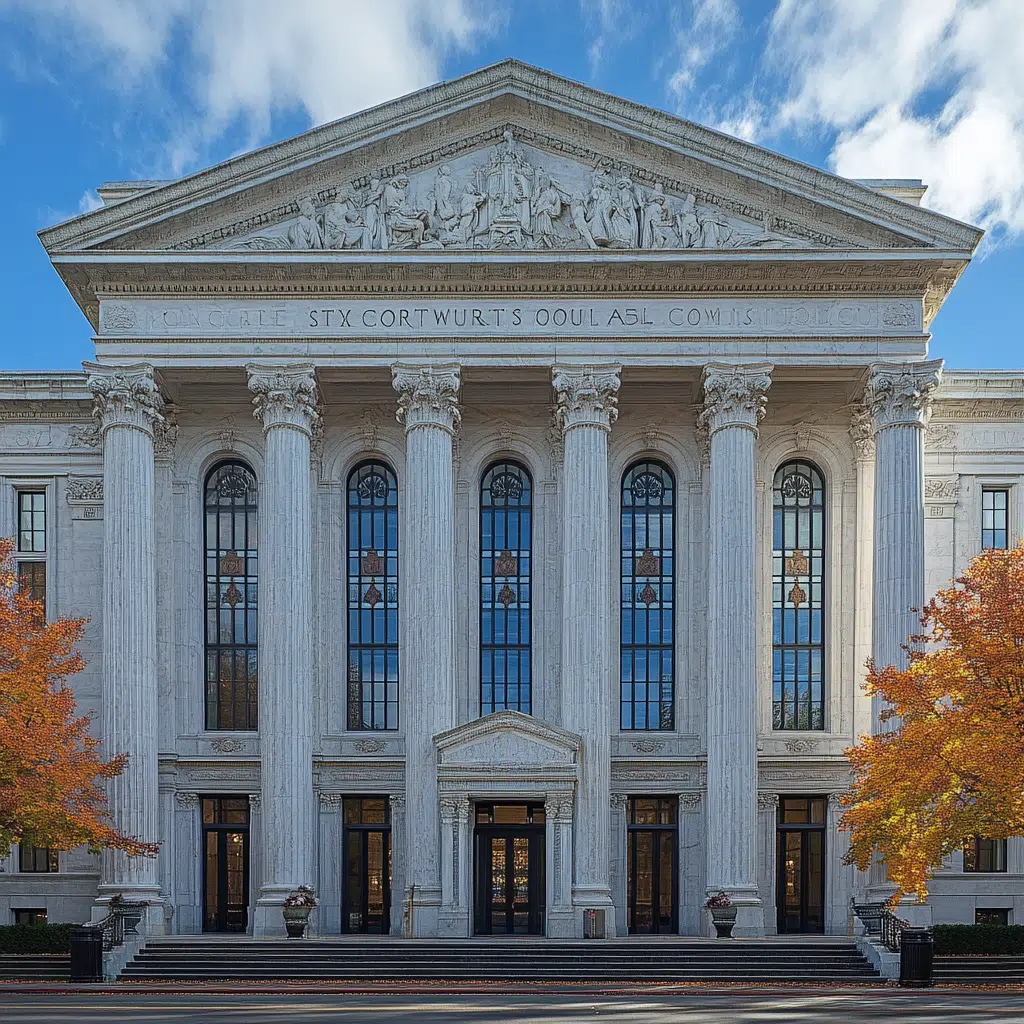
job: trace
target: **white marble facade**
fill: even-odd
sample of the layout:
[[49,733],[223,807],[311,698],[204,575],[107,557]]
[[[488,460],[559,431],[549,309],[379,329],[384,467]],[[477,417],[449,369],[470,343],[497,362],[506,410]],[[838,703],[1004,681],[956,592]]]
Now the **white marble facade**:
[[[105,208],[43,232],[43,244],[95,332],[96,359],[81,372],[0,374],[0,535],[16,532],[19,493],[45,494],[45,544],[25,559],[46,562],[48,614],[89,617],[76,693],[109,745],[132,754],[128,771],[109,791],[117,822],[164,845],[153,862],[64,852],[58,873],[24,872],[16,849],[2,865],[0,913],[46,908],[51,920],[89,918],[115,890],[149,898],[152,930],[200,931],[203,919],[202,797],[250,798],[248,928],[274,935],[284,893],[303,882],[320,891],[319,932],[341,930],[346,799],[390,797],[393,935],[459,936],[475,931],[476,808],[503,800],[544,805],[543,927],[549,936],[583,935],[586,910],[604,911],[608,935],[628,931],[628,798],[667,797],[676,817],[675,926],[684,935],[706,929],[700,908],[709,888],[727,888],[741,908],[738,930],[752,936],[776,930],[779,802],[798,795],[824,799],[824,931],[847,933],[850,896],[873,885],[843,864],[838,799],[849,779],[842,751],[878,720],[860,689],[866,657],[896,660],[915,606],[981,549],[983,491],[1006,493],[1008,537],[1024,536],[1024,373],[946,372],[928,356],[929,324],[980,240],[979,232],[914,205],[894,182],[852,183],[509,61],[176,182],[105,186]],[[205,728],[203,480],[222,460],[244,461],[259,490],[259,729]],[[661,729],[620,728],[620,491],[624,474],[640,459],[660,462],[674,478],[674,697]],[[824,700],[820,728],[773,729],[772,490],[776,469],[793,459],[814,463],[824,480]],[[347,480],[368,459],[388,465],[398,490],[399,696],[396,729],[349,729]],[[480,715],[480,484],[487,467],[504,458],[519,462],[532,478],[531,711]],[[934,918],[972,921],[976,909],[997,908],[1024,922],[1024,843],[1010,840],[1005,873],[971,874],[955,858],[934,886]]]

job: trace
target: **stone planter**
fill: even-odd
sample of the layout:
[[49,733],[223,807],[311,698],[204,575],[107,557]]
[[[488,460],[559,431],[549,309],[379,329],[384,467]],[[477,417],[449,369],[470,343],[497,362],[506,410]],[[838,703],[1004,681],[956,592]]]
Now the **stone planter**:
[[734,925],[736,920],[737,912],[736,907],[729,907],[727,908],[711,908],[710,911],[716,932],[716,937],[721,938],[731,938]]
[[285,923],[288,938],[303,938],[312,908],[308,907],[283,907],[282,911]]

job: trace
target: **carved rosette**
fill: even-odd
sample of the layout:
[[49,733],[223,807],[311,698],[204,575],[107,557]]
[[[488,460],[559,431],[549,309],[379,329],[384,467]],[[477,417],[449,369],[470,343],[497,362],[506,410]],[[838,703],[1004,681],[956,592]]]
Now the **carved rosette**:
[[765,414],[773,367],[770,363],[745,364],[725,363],[710,363],[705,366],[703,374],[704,404],[697,423],[706,428],[709,436],[726,427],[741,427],[756,432],[758,424]]
[[397,421],[405,425],[407,432],[418,426],[435,426],[443,428],[454,435],[456,428],[461,421],[461,413],[458,402],[461,383],[460,366],[454,363],[442,364],[394,364],[392,368],[393,386],[398,395]]
[[875,446],[874,427],[870,408],[865,404],[859,404],[852,409],[851,416],[851,423],[849,429],[849,434],[856,450],[856,461],[869,461],[874,459],[875,453]]
[[254,417],[262,422],[265,430],[275,426],[293,427],[312,437],[320,416],[317,406],[319,397],[313,365],[309,364],[295,364],[273,365],[247,364],[248,386],[253,393]]
[[552,371],[552,382],[556,395],[556,422],[563,433],[577,426],[594,426],[607,431],[617,418],[617,395],[620,385],[621,366],[614,364],[600,366],[555,365]]
[[870,409],[875,431],[898,425],[913,425],[925,427],[930,417],[934,395],[941,380],[943,360],[933,360],[919,363],[877,363],[873,365],[864,393],[864,405]]
[[163,421],[164,402],[156,383],[152,366],[144,363],[115,367],[86,362],[84,366],[89,373],[85,386],[94,396],[94,415],[102,431],[117,425],[134,427],[152,435],[157,424]]

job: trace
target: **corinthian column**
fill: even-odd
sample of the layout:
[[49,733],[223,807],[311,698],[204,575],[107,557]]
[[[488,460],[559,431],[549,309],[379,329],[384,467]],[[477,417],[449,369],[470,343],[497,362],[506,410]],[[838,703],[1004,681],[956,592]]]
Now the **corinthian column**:
[[618,365],[590,366],[561,365],[553,367],[553,386],[557,394],[557,419],[563,433],[562,678],[562,725],[581,736],[580,780],[577,798],[572,901],[575,910],[577,935],[582,935],[584,910],[604,909],[607,936],[615,936],[610,870],[610,732],[609,707],[612,697],[611,635],[610,537],[607,438],[615,417],[621,369]]
[[[872,657],[879,668],[891,665],[906,668],[907,658],[903,646],[910,635],[919,632],[919,611],[924,605],[924,538],[923,451],[924,433],[930,414],[933,395],[941,379],[942,359],[918,363],[877,363],[872,366],[863,401],[871,413],[875,436]],[[887,728],[878,718],[884,704],[876,695],[872,703],[873,727],[876,732]]]
[[[156,660],[156,596],[154,508],[154,426],[162,422],[163,402],[154,379],[152,367],[144,363],[114,368],[86,362],[87,386],[94,396],[95,414],[101,426],[104,464],[103,680],[102,701],[103,738],[106,755],[128,754],[125,773],[108,781],[107,794],[114,825],[119,831],[149,841],[159,840],[158,743],[158,698]],[[128,898],[156,902],[160,896],[156,858],[130,858],[121,852],[108,850],[103,853],[99,904],[120,892]],[[162,930],[163,910],[154,906],[147,930]]]
[[402,702],[406,740],[407,892],[411,933],[416,936],[437,936],[442,896],[437,769],[434,736],[455,725],[454,506],[453,436],[461,415],[458,406],[460,374],[457,364],[415,365],[397,364],[392,367],[393,385],[399,396],[397,417],[406,427],[405,539],[402,615],[404,638],[402,649]]
[[755,455],[758,422],[763,418],[772,364],[710,363],[704,368],[704,409],[699,419],[709,432],[710,458],[708,597],[707,838],[707,883],[710,890],[727,890],[738,910],[734,934],[739,937],[764,936],[764,916],[757,883],[757,736],[756,613],[756,526]]
[[248,385],[253,394],[254,415],[264,425],[265,463],[260,509],[259,723],[261,763],[262,879],[252,927],[255,935],[279,935],[285,932],[281,906],[288,893],[298,885],[313,885],[312,853],[315,840],[315,814],[312,773],[312,700],[313,680],[312,623],[312,490],[309,441],[319,417],[316,406],[318,394],[311,364],[248,365]]

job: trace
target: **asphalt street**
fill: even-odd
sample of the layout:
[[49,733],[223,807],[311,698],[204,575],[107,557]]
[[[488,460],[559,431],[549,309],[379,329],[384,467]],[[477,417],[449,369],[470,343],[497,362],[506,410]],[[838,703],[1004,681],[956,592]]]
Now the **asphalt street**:
[[513,996],[375,995],[279,995],[244,992],[228,995],[189,993],[171,996],[128,993],[113,995],[21,995],[0,992],[0,1020],[5,1024],[38,1024],[43,1021],[64,1024],[156,1024],[201,1021],[205,1024],[301,1024],[339,1021],[347,1024],[497,1024],[516,1021],[532,1024],[570,1024],[599,1021],[615,1024],[753,1024],[791,1022],[814,1024],[911,1021],[922,1024],[1024,1023],[1024,994],[979,993],[959,994],[901,992],[896,989],[848,994],[815,993],[635,996],[618,998],[563,995]]

